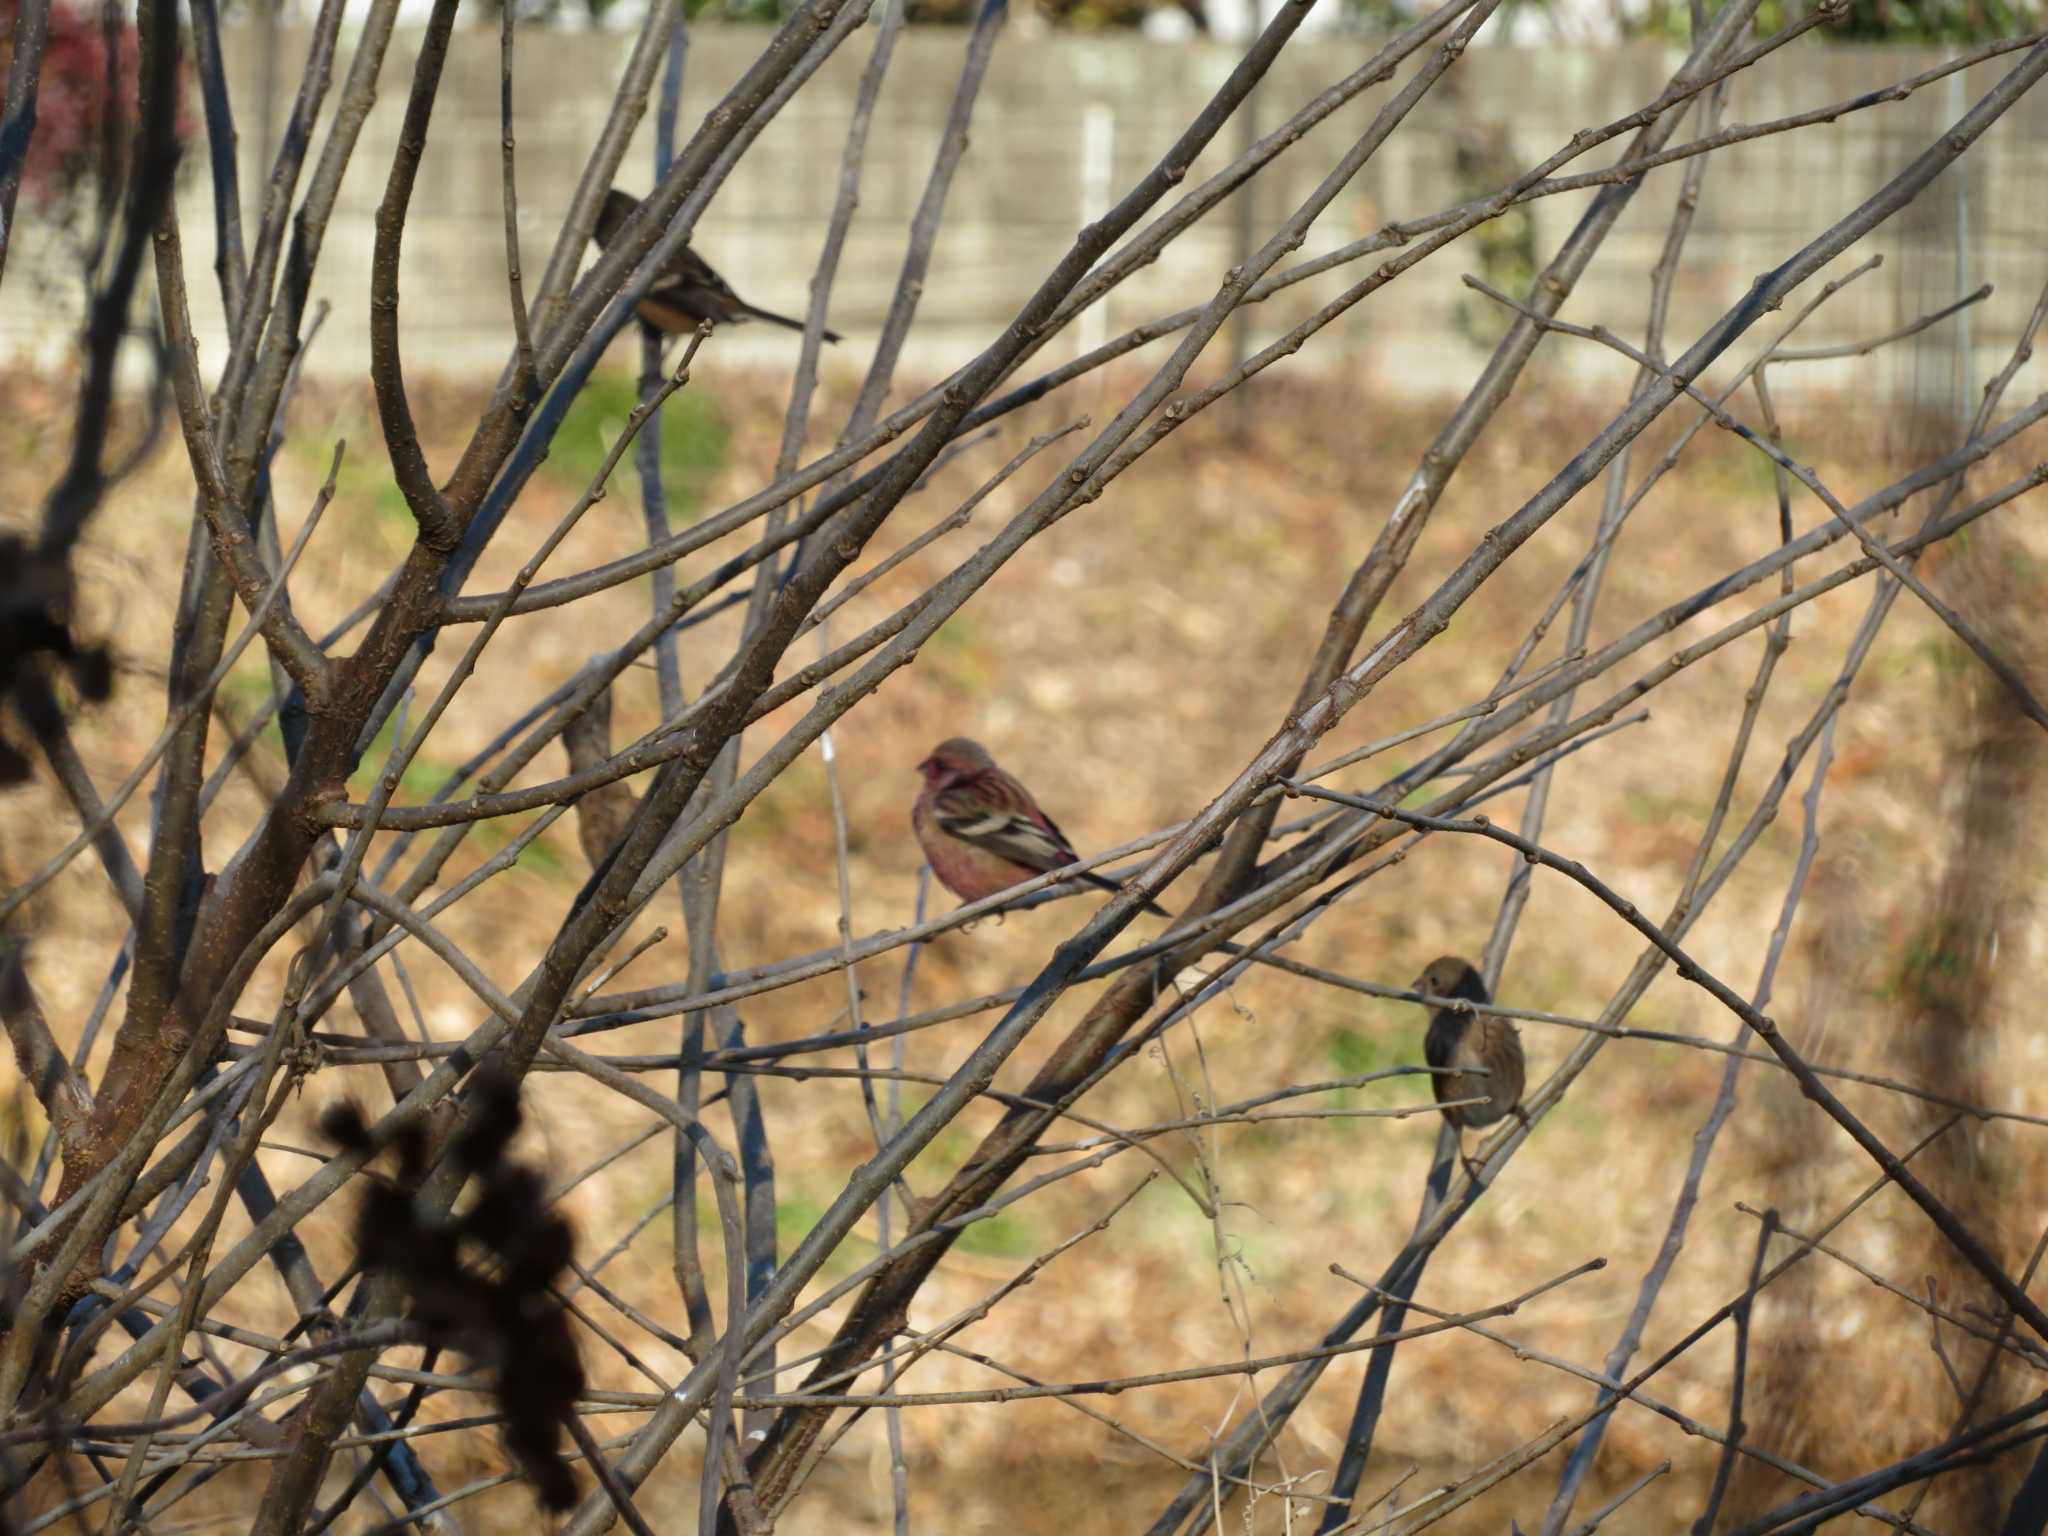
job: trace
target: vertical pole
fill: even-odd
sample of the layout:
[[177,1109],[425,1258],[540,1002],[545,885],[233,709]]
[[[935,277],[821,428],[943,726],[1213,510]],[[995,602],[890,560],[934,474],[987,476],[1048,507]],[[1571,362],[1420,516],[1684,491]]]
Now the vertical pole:
[[[1082,119],[1080,224],[1084,227],[1101,218],[1108,210],[1111,197],[1115,131],[1115,109],[1105,101],[1091,101],[1084,107]],[[1078,356],[1102,345],[1108,338],[1109,295],[1084,311],[1077,329]]]
[[[1257,192],[1264,178],[1252,177],[1235,194],[1233,204],[1233,265],[1241,266],[1251,258],[1257,245]],[[1236,152],[1240,158],[1249,152],[1260,138],[1260,109],[1264,82],[1253,85],[1239,108]],[[1230,315],[1228,338],[1228,364],[1233,370],[1244,362],[1252,350],[1251,330],[1253,306],[1243,305]],[[1241,445],[1248,439],[1254,426],[1253,388],[1245,384],[1231,393],[1232,430]]]

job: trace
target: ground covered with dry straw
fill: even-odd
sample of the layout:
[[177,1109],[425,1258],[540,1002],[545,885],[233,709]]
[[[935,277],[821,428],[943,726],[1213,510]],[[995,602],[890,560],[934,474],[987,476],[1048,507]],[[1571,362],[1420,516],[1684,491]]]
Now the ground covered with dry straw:
[[[1128,840],[1199,810],[1280,722],[1329,610],[1443,416],[1441,406],[1274,383],[1192,425],[1025,551],[900,674],[834,730],[856,935],[908,922],[921,863],[907,823],[918,761],[941,736],[973,734],[1029,784],[1084,852]],[[1437,1121],[1330,1113],[1425,1104],[1421,1077],[1295,1102],[1301,1113],[1163,1138],[1158,1157],[1221,1200],[1213,1223],[1163,1175],[958,1342],[1039,1381],[1164,1370],[1308,1347],[1358,1293],[1332,1266],[1375,1275],[1409,1228]],[[1902,601],[1842,714],[1820,816],[1822,846],[1770,1009],[1811,1060],[1921,1082],[1929,1076],[1929,901],[1950,871],[1979,670],[1944,628]],[[1670,1043],[1613,1042],[1429,1267],[1419,1299],[1445,1312],[1492,1304],[1598,1255],[1608,1264],[1493,1326],[1530,1350],[1598,1367],[1656,1250],[1725,1058]],[[1147,1524],[1183,1476],[1143,1442],[1187,1457],[1250,1400],[1227,1378],[1086,1401],[1131,1434],[1058,1401],[916,1410],[903,1415],[914,1530],[1125,1532]],[[1746,1416],[1753,1439],[1828,1476],[1845,1476],[1943,1436],[1983,1350],[1834,1257],[1805,1263],[1758,1305]],[[1655,914],[1666,909],[1709,810],[1761,641],[1747,639],[1654,694],[1647,718],[1568,759],[1543,839]],[[1082,1106],[1093,1119],[1136,1127],[1280,1088],[1420,1061],[1422,1011],[1264,970],[1120,1072]],[[1808,1232],[1872,1178],[1870,1165],[1772,1066],[1748,1067],[1688,1239],[1644,1345],[1657,1352],[1742,1288],[1762,1209]],[[82,556],[89,613],[122,658],[116,701],[78,721],[84,758],[103,787],[117,781],[162,725],[162,658],[190,514],[189,479],[173,435],[95,523]],[[1590,1388],[1533,1356],[1457,1331],[1403,1348],[1367,1489],[1457,1478],[1586,1407]],[[1611,568],[1594,643],[1776,545],[1773,477],[1753,449],[1709,434],[1636,516]],[[295,583],[306,627],[320,634],[374,587],[412,538],[363,392],[309,385],[275,475],[288,538],[345,436],[340,493]],[[1501,848],[1438,836],[1350,895],[1289,952],[1296,959],[1399,987],[1441,951],[1478,952],[1515,861]],[[813,751],[734,830],[718,939],[731,970],[834,945],[840,917],[831,786]],[[1581,551],[1599,504],[1582,496],[1316,754],[1318,760],[1481,696]],[[2022,797],[2010,826],[2029,882],[2002,892],[1995,985],[1944,1051],[1947,1090],[1997,1110],[2048,1117],[2038,1016],[2043,932],[2031,906],[2040,821]],[[422,798],[517,713],[643,619],[642,580],[572,608],[509,621],[409,777],[400,802]],[[1383,631],[1605,420],[1568,392],[1535,390],[1506,413],[1466,465],[1375,628]],[[1566,880],[1541,872],[1501,989],[1511,1005],[1592,1018],[1640,952],[1624,925]],[[745,495],[774,456],[783,402],[774,379],[721,377],[714,344],[673,414],[668,464],[688,517]],[[1101,1216],[1157,1166],[1127,1154],[974,1230],[923,1293],[912,1325],[947,1319]],[[873,1145],[855,1081],[764,1077],[786,1251]],[[445,926],[508,989],[526,975],[589,869],[567,818]],[[126,928],[97,868],[81,859],[31,908],[32,970],[60,1039],[75,1039]],[[1925,563],[1943,591],[1968,590],[2039,679],[2040,494]],[[1028,981],[1097,895],[984,922],[927,947],[915,976],[916,1009]],[[1869,579],[1802,610],[1734,797],[1739,823],[1837,671]],[[2037,1235],[2021,1193],[2043,1172],[2041,1127],[2007,1120],[1958,1125],[1931,1179],[1971,1198],[2015,1271]],[[1717,1448],[1641,1407],[1619,1414],[1580,1512],[1667,1459],[1674,1464],[1620,1528],[1653,1530],[1697,1514]],[[1689,944],[1739,992],[1751,987],[1801,839],[1796,794]],[[500,589],[588,476],[632,398],[619,374],[601,380],[470,588]],[[1965,1314],[1988,1303],[1903,1199],[1882,1194],[1830,1241],[1885,1280]],[[1908,447],[1834,401],[1787,404],[1789,445],[1849,502],[1906,472]],[[883,1422],[873,1415],[840,1444],[782,1531],[885,1531],[891,1522]],[[530,1147],[566,1178],[646,1128],[581,1078],[537,1078]],[[842,640],[937,578],[1064,464],[1056,450],[830,622]],[[665,1204],[671,1144],[656,1135],[567,1196],[589,1257]],[[893,520],[861,568],[942,516],[1057,413],[1043,406],[952,461]],[[29,507],[66,425],[65,398],[20,378],[7,384],[7,499]],[[579,1299],[625,1348],[585,1345],[596,1385],[662,1391],[688,1369],[683,1356],[586,1290]],[[57,791],[42,780],[0,799],[0,886],[26,878],[73,830]],[[1336,1364],[1267,1469],[1307,1476],[1335,1462],[1363,1363]],[[382,1079],[365,1067],[317,1074],[261,1156],[280,1189],[304,1176],[318,1108],[346,1090],[385,1104]],[[666,1215],[658,1213],[604,1276],[619,1298],[679,1328]],[[1686,1416],[1725,1424],[1731,1348],[1724,1329],[1662,1374],[1649,1390]],[[764,1043],[830,1028],[848,1006],[839,976],[749,1001],[747,1037]],[[637,492],[623,475],[542,575],[569,573],[639,547]],[[270,735],[226,790],[207,848],[217,868],[283,771]],[[431,957],[402,951],[426,1031],[453,1040],[476,1025],[477,1005]],[[1735,1021],[1667,975],[1627,1022],[1727,1041]],[[1451,1522],[1460,1531],[1539,1523],[1562,1452]],[[1877,1087],[1847,1084],[1844,1096],[1897,1147],[1933,1130],[1943,1112]],[[486,1433],[433,1436],[421,1451],[445,1489],[506,1464]],[[474,392],[421,388],[415,400],[431,461],[451,464]],[[660,1530],[692,1519],[695,1452],[687,1439],[642,1500]],[[949,1072],[992,1020],[982,1014],[911,1036],[910,1073]],[[666,897],[641,925],[670,929],[622,984],[677,981],[687,965],[679,911]],[[275,1333],[292,1313],[267,1269],[238,1289],[220,1320]],[[966,1357],[938,1355],[904,1380],[906,1390],[989,1387],[1011,1380]],[[909,1184],[935,1189],[999,1111],[988,1105],[925,1154]],[[654,676],[636,667],[618,690],[615,743],[656,723]],[[730,617],[684,635],[683,679],[693,693],[731,642]],[[1017,1088],[1095,993],[1065,1000],[997,1084]],[[468,1506],[467,1529],[530,1529],[528,1496],[503,1488]],[[223,725],[247,718],[271,686],[255,650],[222,695]],[[347,1212],[334,1207],[306,1233],[322,1275],[342,1269]],[[861,968],[868,1017],[893,1016],[901,953]],[[673,1052],[679,1026],[664,1020],[602,1038],[605,1053]],[[1921,1514],[1935,1529],[1971,1529],[1972,1491],[1939,1489]],[[1730,1508],[1766,1509],[1795,1485],[1745,1466]],[[30,1097],[14,1082],[0,1096],[17,1149],[43,1134]],[[1534,1084],[1577,1036],[1524,1024]],[[1422,752],[1420,741],[1335,779],[1362,792]],[[503,846],[523,816],[472,835],[450,877]],[[271,966],[237,1011],[266,1017],[283,979]],[[825,1272],[833,1279],[873,1252],[873,1223]],[[245,1468],[202,1496],[226,1522]],[[1992,1398],[2039,1390],[2023,1367],[2007,1365]],[[1724,623],[1719,609],[1677,630],[1659,655]],[[146,846],[146,796],[122,818],[132,847]],[[478,1412],[476,1399],[434,1400],[429,1421]],[[422,682],[431,691],[460,647],[445,642]],[[556,747],[521,782],[566,771]],[[1266,1499],[1253,1522],[1281,1530],[1281,1501]],[[1988,487],[2024,466],[2002,460],[1975,477]],[[1485,808],[1513,825],[1519,794]]]

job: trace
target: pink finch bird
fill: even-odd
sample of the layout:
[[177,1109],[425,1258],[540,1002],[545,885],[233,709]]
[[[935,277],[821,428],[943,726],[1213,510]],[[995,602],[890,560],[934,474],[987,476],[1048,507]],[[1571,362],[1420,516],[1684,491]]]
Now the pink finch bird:
[[[912,825],[936,879],[965,902],[979,901],[1036,875],[1061,869],[1079,860],[1071,843],[1020,782],[998,766],[982,746],[964,737],[942,741],[918,767],[925,783],[912,811]],[[1077,871],[1075,877],[1106,890],[1121,890],[1115,882],[1091,872]],[[1146,909],[1165,916],[1164,909],[1147,900]]]

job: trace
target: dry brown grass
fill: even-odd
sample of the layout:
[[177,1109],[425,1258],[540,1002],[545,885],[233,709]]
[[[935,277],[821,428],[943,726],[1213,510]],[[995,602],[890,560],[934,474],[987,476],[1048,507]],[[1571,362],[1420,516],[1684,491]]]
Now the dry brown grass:
[[[1277,724],[1334,598],[1441,417],[1438,407],[1268,384],[1250,443],[1204,417],[1025,552],[900,675],[838,727],[858,933],[906,921],[920,861],[906,824],[916,760],[942,735],[974,733],[1029,782],[1084,850],[1123,840],[1199,809]],[[1299,1120],[1212,1132],[1198,1144],[1226,1195],[1222,1237],[1164,1180],[1144,1192],[1106,1235],[1062,1258],[963,1342],[1040,1379],[1092,1378],[1303,1347],[1356,1295],[1329,1264],[1375,1273],[1409,1224],[1437,1127],[1430,1118]],[[1877,1073],[1910,1069],[1914,1020],[1899,991],[1924,897],[1942,875],[1965,655],[1926,614],[1901,602],[1842,717],[1823,813],[1824,848],[1772,1009],[1812,1057]],[[1598,1254],[1609,1264],[1500,1326],[1532,1347],[1597,1366],[1656,1247],[1722,1058],[1634,1041],[1610,1046],[1431,1265],[1420,1298],[1445,1310],[1485,1305]],[[1771,1422],[1775,1448],[1830,1474],[1850,1474],[1938,1437],[1955,1409],[1919,1313],[1821,1258],[1759,1307],[1752,1423]],[[1127,1532],[1149,1520],[1180,1474],[1061,1403],[907,1413],[916,1528]],[[1654,695],[1650,720],[1569,760],[1544,837],[1655,914],[1668,905],[1708,809],[1758,648],[1745,640]],[[1091,1114],[1133,1125],[1276,1087],[1420,1059],[1420,1012],[1261,972],[1089,1099]],[[1752,1067],[1646,1347],[1657,1351],[1740,1287],[1756,1232],[1738,1199],[1811,1229],[1871,1176],[1867,1162],[1772,1070]],[[130,668],[113,704],[79,723],[83,753],[103,785],[116,781],[161,725],[160,666],[190,509],[174,443],[94,524],[85,561],[95,610]],[[1587,1404],[1585,1385],[1466,1334],[1406,1347],[1368,1489],[1420,1466],[1408,1493],[1481,1464]],[[1775,543],[1769,476],[1739,444],[1705,438],[1632,524],[1610,579],[1596,642]],[[1301,959],[1398,985],[1440,950],[1478,950],[1510,869],[1503,849],[1436,838],[1346,900],[1293,950]],[[735,830],[719,937],[731,968],[830,945],[838,916],[829,799],[812,753]],[[352,443],[342,493],[302,568],[300,613],[317,633],[372,587],[406,543],[364,394],[327,388],[302,399],[277,478],[289,530],[310,498],[336,434]],[[1572,562],[1598,502],[1588,495],[1520,553],[1444,635],[1348,721],[1327,748],[1357,745],[1480,694]],[[1385,613],[1404,611],[1603,420],[1587,402],[1534,392],[1468,462]],[[645,613],[644,582],[570,610],[510,622],[426,753],[451,765]],[[1541,874],[1502,989],[1511,1004],[1593,1015],[1638,953],[1622,926],[1564,880]],[[913,1322],[941,1320],[1095,1217],[1145,1172],[1129,1157],[1053,1188],[964,1241],[923,1295]],[[872,1145],[858,1091],[847,1080],[766,1081],[787,1247]],[[586,869],[567,821],[446,926],[509,989],[533,965]],[[74,1037],[125,929],[96,868],[82,859],[34,906],[32,971],[62,1035]],[[1866,581],[1803,610],[1735,799],[1743,816],[1833,675],[1870,590]],[[1027,980],[1080,915],[1066,903],[944,938],[920,962],[919,1007]],[[2001,1108],[2048,1115],[2048,1090],[2033,1087],[2043,929],[2023,908],[2004,939],[1984,1076]],[[1800,836],[1793,804],[1694,934],[1692,952],[1743,991],[1752,984]],[[1669,1456],[1677,1470],[1614,1528],[1651,1530],[1697,1513],[1715,1449],[1636,1409],[1615,1422],[1595,1482],[1612,1489]],[[877,1421],[844,1442],[783,1531],[886,1530],[889,1480]],[[714,349],[700,374],[732,436],[704,506],[748,491],[774,452],[781,402],[773,380],[719,378]],[[1823,402],[1790,411],[1796,449],[1849,501],[1904,472],[1896,453],[1853,415]],[[641,1125],[582,1080],[548,1077],[535,1142],[556,1169],[580,1168]],[[575,1191],[568,1203],[593,1252],[663,1197],[670,1152],[658,1139]],[[1230,1381],[1102,1399],[1132,1429],[1186,1454],[1245,1400]],[[842,639],[944,570],[1054,472],[1051,456],[832,624]],[[2034,1237],[2012,1199],[2043,1171],[2035,1131],[1997,1122],[1961,1128],[2017,1263]],[[1883,1195],[1837,1241],[1905,1286],[1942,1263],[1924,1220]],[[5,386],[16,449],[0,470],[14,506],[33,506],[63,400],[22,379]],[[952,465],[893,521],[876,554],[920,530],[1055,414],[1044,408]],[[1363,1360],[1337,1364],[1282,1443],[1290,1473],[1334,1462]],[[0,881],[20,880],[68,836],[69,817],[40,782],[5,800]],[[746,1004],[749,1038],[776,1041],[829,1026],[846,1001],[831,977]],[[564,473],[543,474],[471,589],[499,588],[576,491]],[[1730,1352],[1719,1334],[1664,1373],[1652,1390],[1688,1414],[1722,1423]],[[624,483],[577,531],[545,574],[566,573],[638,546],[636,497]],[[280,1187],[303,1175],[312,1111],[344,1087],[383,1103],[382,1083],[366,1069],[323,1074],[263,1159]],[[635,1303],[676,1322],[664,1219],[607,1273]],[[1726,1039],[1733,1021],[1667,975],[1629,1022]],[[407,950],[429,1030],[458,1038],[478,1012],[450,974]],[[1499,1531],[1511,1510],[1533,1529],[1555,1481],[1550,1460],[1447,1528]],[[432,462],[450,464],[475,394],[443,387],[416,401]],[[659,1529],[682,1529],[694,1485],[687,1441],[645,1496]],[[224,1319],[274,1331],[289,1315],[281,1285],[259,1270],[223,1310]],[[912,1037],[909,1066],[946,1073],[982,1034],[971,1019]],[[1845,1095],[1896,1146],[1928,1127],[1925,1111],[1875,1089]],[[425,1451],[444,1488],[503,1465],[486,1437]],[[933,1188],[996,1113],[980,1108],[920,1160],[911,1185]],[[999,1080],[1016,1087],[1090,1000],[1067,998]],[[247,778],[225,796],[208,858],[219,865],[260,802]],[[615,740],[654,723],[652,673],[636,668],[619,692]],[[2039,495],[2002,513],[2024,573],[2040,572]],[[515,1489],[471,1505],[469,1529],[528,1528],[531,1507]],[[732,635],[717,623],[685,640],[683,678],[696,689]],[[672,1383],[686,1363],[604,1312],[641,1367]],[[908,1380],[914,1390],[989,1385],[976,1365],[933,1359]],[[677,1027],[657,1022],[601,1039],[607,1052],[673,1050]],[[636,986],[680,977],[684,945],[673,937],[627,973]],[[600,1344],[588,1356],[602,1385],[644,1388],[641,1369]],[[1534,1083],[1577,1036],[1525,1025]],[[307,1233],[323,1278],[343,1264],[338,1210]],[[871,1013],[893,1009],[901,959],[861,971]],[[243,711],[266,685],[249,666],[227,693]],[[240,1010],[264,1014],[280,982],[271,969]],[[1738,1502],[1773,1502],[1779,1481],[1744,1479]],[[1412,1079],[1349,1103],[1413,1102]],[[1718,609],[1672,637],[1680,645],[1718,626]],[[1185,1170],[1199,1151],[1187,1137],[1162,1147]],[[470,861],[509,835],[494,827],[470,840]],[[138,800],[123,823],[140,849],[147,813]],[[1221,1299],[1241,1287],[1249,1339]],[[642,925],[682,927],[669,898]],[[252,777],[274,782],[280,760],[266,747]],[[552,749],[526,781],[564,771]],[[863,1237],[827,1276],[872,1251]]]

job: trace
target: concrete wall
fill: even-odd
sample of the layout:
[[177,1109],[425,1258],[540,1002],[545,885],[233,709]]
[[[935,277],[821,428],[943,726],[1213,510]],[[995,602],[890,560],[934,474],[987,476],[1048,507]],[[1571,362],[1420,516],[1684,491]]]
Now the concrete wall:
[[[1216,45],[1018,34],[999,45],[936,255],[907,369],[932,375],[974,354],[1063,251],[1083,215],[1082,126],[1091,103],[1112,114],[1111,196],[1140,176],[1232,65],[1236,51]],[[2048,271],[2048,90],[2016,108],[1926,202],[1841,263],[1882,252],[1887,266],[1843,294],[1807,328],[1808,344],[1860,338],[1893,327],[1987,279],[1999,289],[1966,328],[1978,380],[2001,360]],[[1487,146],[1516,169],[1549,153],[1578,127],[1611,119],[1652,97],[1676,61],[1660,48],[1566,51],[1476,48],[1327,213],[1300,254],[1311,255],[1492,185],[1457,179],[1457,149]],[[1896,103],[1714,157],[1670,324],[1674,355],[1750,283],[1882,183],[1996,79],[2009,60],[1997,60]],[[403,256],[408,370],[493,376],[509,347],[499,191],[496,27],[459,30],[436,114]],[[867,45],[856,39],[764,133],[702,222],[695,243],[751,300],[798,313],[837,183],[839,147]],[[963,33],[923,29],[904,37],[870,139],[861,201],[830,318],[850,339],[836,354],[857,364],[881,323],[962,55]],[[526,274],[536,280],[575,177],[604,116],[629,39],[526,31],[519,39],[517,132]],[[1482,261],[1468,240],[1361,305],[1286,367],[1349,370],[1418,391],[1463,388],[1484,352],[1461,328],[1488,308],[1457,281]],[[317,293],[335,308],[307,363],[326,376],[363,373],[371,228],[419,39],[397,38],[321,264]],[[1852,97],[1925,68],[1931,53],[1799,45],[1733,84],[1727,120],[1754,122]],[[1682,169],[1655,172],[1572,303],[1567,317],[1639,334],[1648,281]],[[1207,296],[1234,256],[1227,208],[1110,300],[1110,333]],[[1878,364],[1815,364],[1781,373],[1787,392],[1806,384],[1945,400],[1952,386],[1951,326],[1929,344],[1897,348]],[[1256,193],[1261,234],[1305,196],[1386,96],[1384,87],[1346,109],[1274,165]],[[0,303],[0,351],[48,353],[71,344],[65,282],[34,284],[12,264]],[[1324,33],[1285,56],[1260,95],[1268,126],[1368,55],[1369,39]],[[219,349],[209,188],[203,152],[194,150],[180,201],[197,320],[215,371]],[[685,132],[756,55],[762,32],[701,28],[690,40]],[[247,30],[228,37],[242,134],[244,203],[254,209],[265,145],[258,38]],[[1353,268],[1289,290],[1257,311],[1255,342],[1302,318],[1359,274]],[[756,326],[722,334],[714,349],[735,361],[771,363],[794,355],[789,334]],[[1577,193],[1532,204],[1537,250],[1552,251],[1591,197]],[[1551,368],[1601,378],[1624,366],[1585,343],[1553,341]],[[304,34],[284,34],[278,74],[288,92],[304,54]],[[637,191],[651,180],[645,129],[620,180]],[[1231,127],[1196,176],[1222,165],[1237,138]],[[34,261],[39,232],[25,204],[22,257]],[[1961,218],[1969,229],[1959,285],[1955,235]]]

